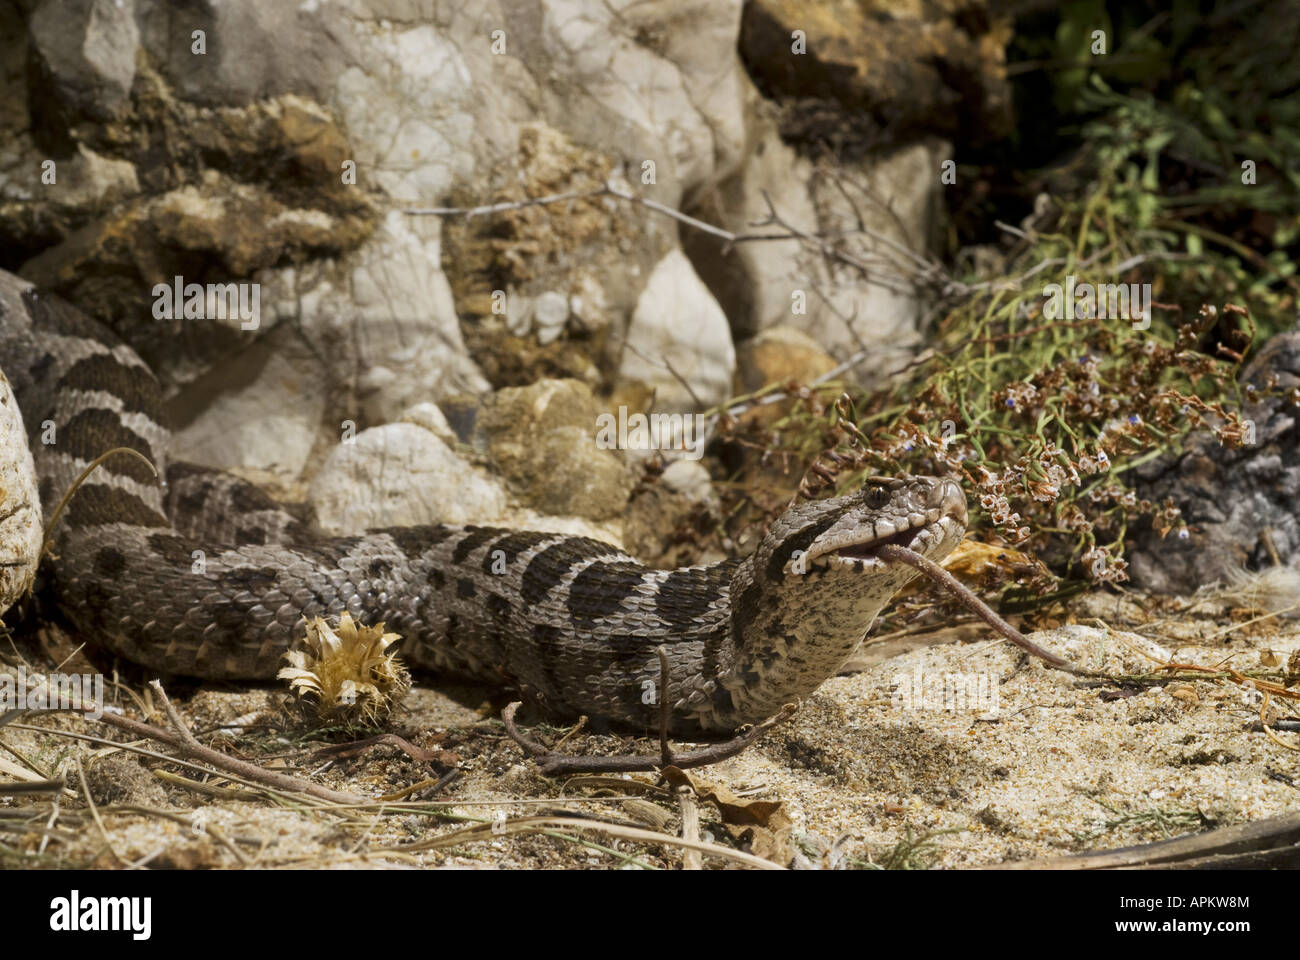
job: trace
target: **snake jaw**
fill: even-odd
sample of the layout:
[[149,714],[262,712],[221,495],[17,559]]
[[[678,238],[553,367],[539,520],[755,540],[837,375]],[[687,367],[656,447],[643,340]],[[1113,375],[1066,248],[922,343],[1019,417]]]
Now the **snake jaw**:
[[965,530],[950,517],[938,516],[933,520],[917,526],[910,526],[894,533],[831,548],[811,559],[811,563],[822,563],[830,567],[867,572],[893,566],[892,562],[883,560],[876,555],[876,549],[887,544],[901,546],[932,559],[946,555]]
[[905,491],[899,491],[897,498],[881,509],[866,507],[849,511],[843,518],[820,535],[809,547],[805,561],[806,566],[866,573],[892,568],[898,564],[880,559],[875,552],[879,547],[889,544],[904,547],[936,561],[948,554],[964,534],[967,520],[966,502],[960,488],[953,481],[936,481],[923,503],[918,502]]

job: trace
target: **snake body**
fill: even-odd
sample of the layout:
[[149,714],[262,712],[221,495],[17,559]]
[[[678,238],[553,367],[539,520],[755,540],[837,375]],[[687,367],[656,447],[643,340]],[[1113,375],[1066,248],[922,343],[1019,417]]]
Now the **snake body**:
[[141,358],[98,322],[11,275],[0,273],[0,365],[12,380],[29,432],[46,517],[86,465],[112,447],[130,446],[166,472],[166,487],[135,457],[111,457],[75,492],[59,524],[47,568],[61,612],[84,637],[153,670],[210,678],[272,678],[306,617],[351,615],[402,635],[401,654],[419,666],[525,689],[555,714],[600,716],[622,724],[652,726],[657,722],[658,645],[668,646],[673,733],[726,731],[764,718],[815,689],[850,657],[880,610],[916,571],[871,555],[874,546],[895,542],[936,560],[950,552],[966,531],[966,503],[957,483],[933,478],[873,479],[852,495],[795,505],[775,521],[749,557],[671,570],[649,569],[614,546],[587,538],[522,530],[444,524],[377,529],[349,537],[317,537],[259,489],[219,470],[167,462],[168,429],[160,385]]

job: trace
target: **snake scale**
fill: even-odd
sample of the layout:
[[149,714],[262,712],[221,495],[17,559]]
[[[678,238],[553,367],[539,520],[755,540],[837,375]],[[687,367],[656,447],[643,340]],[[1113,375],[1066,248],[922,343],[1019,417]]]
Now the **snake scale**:
[[764,718],[819,687],[852,654],[882,607],[916,571],[871,555],[882,542],[900,544],[937,561],[965,535],[966,501],[956,482],[931,478],[871,479],[852,495],[795,505],[775,521],[749,557],[671,570],[649,569],[610,544],[568,535],[476,526],[427,525],[370,530],[358,536],[320,538],[254,486],[214,469],[166,462],[169,432],[160,385],[140,357],[104,327],[65,302],[0,271],[0,365],[11,380],[26,422],[46,517],[86,465],[112,447],[132,447],[160,467],[166,485],[133,456],[110,457],[81,487],[66,507],[46,569],[62,613],[84,637],[148,669],[225,680],[271,678],[306,618],[343,612],[401,634],[402,656],[422,667],[525,689],[550,711],[645,727],[657,724],[658,645],[668,646],[673,733],[728,731]]

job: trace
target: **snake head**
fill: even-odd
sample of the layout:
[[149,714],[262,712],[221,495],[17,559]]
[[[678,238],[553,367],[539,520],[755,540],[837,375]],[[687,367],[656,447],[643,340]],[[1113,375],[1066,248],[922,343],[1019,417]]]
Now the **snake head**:
[[924,477],[871,478],[857,492],[833,499],[804,503],[788,509],[772,526],[752,556],[738,566],[731,587],[731,632],[735,645],[730,663],[720,659],[718,681],[725,710],[704,720],[706,727],[722,727],[769,716],[792,698],[807,695],[844,663],[863,639],[877,615],[901,587],[918,574],[914,567],[897,560],[885,560],[875,554],[885,543],[906,547],[936,562],[951,551],[965,534],[967,518],[966,498],[955,480]]
[[956,480],[925,477],[869,477],[859,491],[842,497],[802,504],[791,509],[775,523],[757,550],[755,566],[771,580],[782,580],[785,576],[830,570],[861,573],[882,572],[897,566],[877,557],[873,551],[886,543],[906,547],[936,562],[949,553],[964,536],[968,516],[965,496]]

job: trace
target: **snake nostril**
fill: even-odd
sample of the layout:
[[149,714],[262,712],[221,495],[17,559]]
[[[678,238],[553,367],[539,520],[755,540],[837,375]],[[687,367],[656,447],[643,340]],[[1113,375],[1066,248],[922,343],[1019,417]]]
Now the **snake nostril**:
[[926,498],[926,505],[930,508],[942,508],[950,498],[950,491],[951,481],[945,480],[940,480],[931,485]]
[[968,511],[966,498],[964,493],[959,484],[949,480],[948,484],[951,490],[952,513],[964,525],[968,519]]
[[950,515],[957,517],[964,523],[967,519],[966,498],[958,482],[945,478],[933,484],[928,494],[926,502],[927,507],[941,510]]

